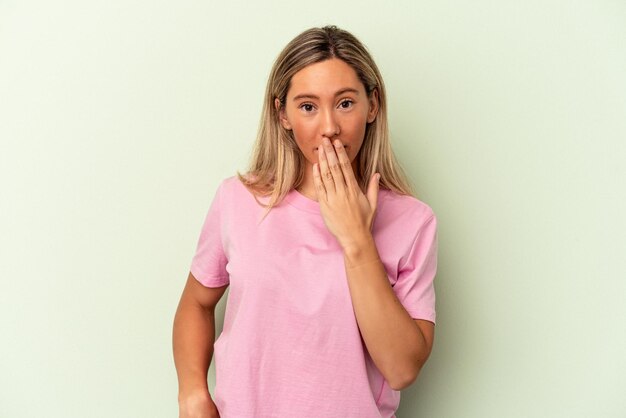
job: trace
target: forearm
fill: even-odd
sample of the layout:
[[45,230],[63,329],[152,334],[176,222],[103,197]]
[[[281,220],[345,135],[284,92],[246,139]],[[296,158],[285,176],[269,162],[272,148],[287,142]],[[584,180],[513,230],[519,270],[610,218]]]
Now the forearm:
[[208,394],[207,375],[213,352],[213,347],[215,336],[215,329],[214,312],[188,302],[181,301],[175,316],[173,331],[173,345],[174,359],[178,377],[179,387],[179,400],[198,393],[204,393]]
[[369,353],[379,370],[394,389],[400,389],[409,385],[415,378],[428,355],[427,343],[420,329],[397,298],[387,278],[387,274],[378,254],[373,238],[369,234],[344,251],[344,256],[347,278],[355,314],[360,331]]

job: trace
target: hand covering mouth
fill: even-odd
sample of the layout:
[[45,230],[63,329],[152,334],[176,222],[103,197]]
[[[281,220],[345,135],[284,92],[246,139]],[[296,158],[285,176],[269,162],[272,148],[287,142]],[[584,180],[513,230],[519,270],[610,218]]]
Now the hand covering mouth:
[[[315,151],[317,151],[319,147],[315,147],[314,150]],[[343,145],[344,148],[348,148],[348,145]]]

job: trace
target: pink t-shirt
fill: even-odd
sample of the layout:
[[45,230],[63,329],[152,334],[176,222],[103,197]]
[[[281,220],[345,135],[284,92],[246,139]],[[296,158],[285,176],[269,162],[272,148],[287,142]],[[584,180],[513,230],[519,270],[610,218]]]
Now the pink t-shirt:
[[[387,418],[394,417],[400,400],[400,392],[392,390],[372,361],[361,338],[354,313],[346,277],[342,252],[335,238],[325,227],[318,203],[294,190],[261,222],[264,210],[237,177],[229,177],[219,187],[204,222],[190,270],[199,282],[208,287],[229,286],[223,329],[214,346],[216,384],[213,397],[222,418]],[[435,297],[433,283],[437,265],[436,217],[428,205],[412,197],[399,195],[388,190],[380,190],[373,235],[394,292],[412,317],[435,322]]]

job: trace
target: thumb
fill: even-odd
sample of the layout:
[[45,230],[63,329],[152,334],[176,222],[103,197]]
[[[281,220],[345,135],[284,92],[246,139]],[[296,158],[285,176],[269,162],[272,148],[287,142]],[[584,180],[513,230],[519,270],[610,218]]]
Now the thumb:
[[368,186],[366,195],[371,207],[376,210],[378,195],[379,187],[380,173],[375,173],[371,178]]

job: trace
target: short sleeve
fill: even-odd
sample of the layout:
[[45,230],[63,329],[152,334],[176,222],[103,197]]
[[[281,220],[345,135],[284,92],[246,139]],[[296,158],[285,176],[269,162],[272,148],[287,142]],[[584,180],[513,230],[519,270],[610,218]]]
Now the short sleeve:
[[437,268],[437,248],[438,244],[437,227],[437,219],[433,213],[420,228],[407,256],[403,258],[398,273],[398,279],[394,286],[394,292],[407,311],[413,319],[423,319],[435,323],[436,318],[434,280]]
[[218,189],[211,204],[203,224],[198,241],[195,254],[192,260],[190,270],[196,279],[206,287],[220,287],[229,284],[229,277],[226,269],[227,259],[224,252],[222,236],[222,224],[221,220],[223,212],[222,203],[223,183]]

